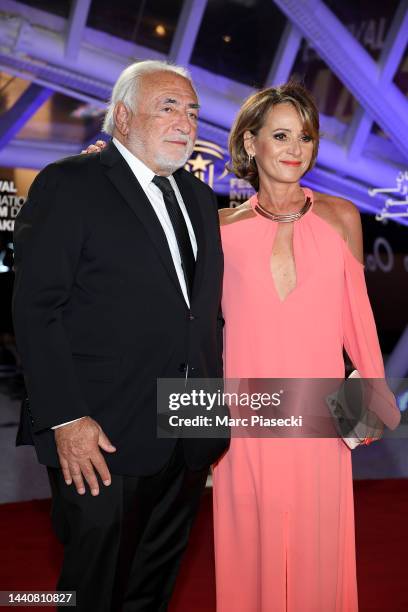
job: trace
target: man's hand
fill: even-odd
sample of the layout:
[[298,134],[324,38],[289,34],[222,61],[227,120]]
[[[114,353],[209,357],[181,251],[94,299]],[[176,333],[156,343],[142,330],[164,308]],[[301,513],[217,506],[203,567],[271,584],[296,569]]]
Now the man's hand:
[[85,493],[84,477],[90,488],[91,494],[95,496],[99,494],[99,484],[94,468],[99,474],[105,486],[111,485],[111,476],[103,456],[99,449],[100,446],[104,451],[112,453],[116,450],[102,430],[98,423],[90,417],[85,417],[72,423],[62,426],[54,431],[57,450],[65,481],[69,485],[74,482],[77,492],[81,495]]
[[90,145],[85,149],[80,152],[83,154],[92,153],[96,153],[102,151],[107,145],[106,141],[101,140],[97,140],[95,144]]

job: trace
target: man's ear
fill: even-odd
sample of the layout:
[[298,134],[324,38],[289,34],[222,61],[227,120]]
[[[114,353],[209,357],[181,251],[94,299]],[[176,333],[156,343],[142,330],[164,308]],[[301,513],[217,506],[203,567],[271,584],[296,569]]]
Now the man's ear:
[[115,126],[119,133],[123,136],[127,136],[129,132],[129,126],[131,117],[131,113],[127,107],[123,102],[119,102],[115,105],[114,112],[114,122]]
[[245,150],[248,155],[255,156],[254,135],[250,130],[246,130],[244,133],[243,138],[244,146]]

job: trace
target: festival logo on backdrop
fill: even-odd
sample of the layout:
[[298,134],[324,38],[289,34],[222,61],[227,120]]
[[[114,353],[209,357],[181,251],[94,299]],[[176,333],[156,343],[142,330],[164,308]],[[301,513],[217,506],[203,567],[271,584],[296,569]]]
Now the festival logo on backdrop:
[[391,194],[389,198],[386,199],[385,204],[381,212],[376,215],[376,220],[381,221],[385,219],[392,218],[396,219],[408,217],[408,170],[398,172],[396,179],[396,184],[393,186],[381,188],[373,188],[368,191],[368,194],[373,197],[380,193],[387,194]]
[[193,150],[192,156],[186,164],[185,169],[193,173],[198,178],[209,185],[213,190],[215,187],[215,180],[221,179],[226,161],[224,149],[213,142],[202,140],[197,140]]
[[230,203],[230,207],[236,207],[250,197],[254,192],[250,184],[245,180],[236,178],[225,168],[229,158],[226,150],[217,144],[213,142],[205,140],[197,140],[193,151],[192,156],[185,166],[185,169],[191,172],[198,178],[207,184],[219,194],[229,195]]
[[19,196],[13,180],[0,180],[0,231],[9,232],[13,232],[14,228],[14,221],[21,207],[25,201],[25,197]]
[[[395,185],[389,187],[368,189],[368,193],[372,198],[379,194],[385,194],[390,196],[385,201],[383,208],[375,217],[376,220],[386,223],[389,218],[397,221],[402,218],[408,218],[408,170],[398,172]],[[394,267],[395,259],[392,246],[386,238],[380,236],[374,241],[373,248],[373,252],[368,255],[366,259],[366,269],[369,271],[381,270],[383,272],[388,273],[392,271]],[[402,259],[404,268],[408,273],[408,255],[404,254]]]

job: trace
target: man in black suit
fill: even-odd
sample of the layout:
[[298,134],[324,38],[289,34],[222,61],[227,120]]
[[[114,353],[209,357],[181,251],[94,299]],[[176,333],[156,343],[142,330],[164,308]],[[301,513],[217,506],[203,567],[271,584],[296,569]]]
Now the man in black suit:
[[101,153],[72,157],[52,164],[39,173],[15,224],[15,265],[16,275],[13,310],[17,342],[23,364],[28,395],[23,411],[19,435],[20,443],[34,443],[40,463],[47,465],[52,489],[54,529],[64,546],[64,560],[58,590],[77,590],[77,608],[86,612],[166,610],[210,464],[226,449],[226,439],[193,440],[159,439],[156,434],[156,378],[222,377],[221,319],[219,315],[223,264],[215,196],[210,188],[182,168],[192,152],[197,127],[198,101],[192,84],[185,70],[159,62],[141,62],[128,67],[116,82],[105,120],[105,129],[114,138]]

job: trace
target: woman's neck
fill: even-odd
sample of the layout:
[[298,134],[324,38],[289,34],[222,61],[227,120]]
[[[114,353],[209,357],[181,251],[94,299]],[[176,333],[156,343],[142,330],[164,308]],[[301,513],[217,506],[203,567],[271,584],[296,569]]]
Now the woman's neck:
[[287,183],[269,182],[267,185],[265,182],[261,182],[258,194],[258,199],[263,208],[272,212],[278,213],[295,212],[301,208],[305,199],[303,191],[298,183]]

